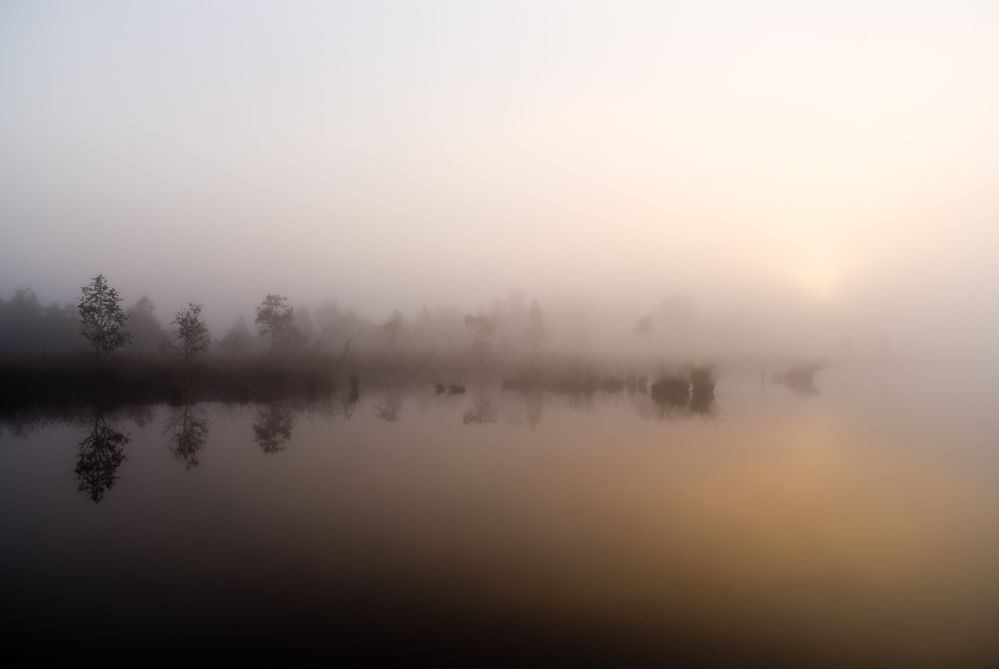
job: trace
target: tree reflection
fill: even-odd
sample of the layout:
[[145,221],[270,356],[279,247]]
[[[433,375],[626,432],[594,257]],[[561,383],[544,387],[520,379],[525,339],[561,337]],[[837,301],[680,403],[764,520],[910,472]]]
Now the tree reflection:
[[391,394],[386,397],[376,409],[376,415],[378,419],[384,422],[396,422],[399,417],[399,413],[401,409],[401,400],[396,394]]
[[701,393],[695,393],[685,400],[654,398],[650,396],[637,396],[633,403],[637,414],[642,418],[663,421],[667,421],[697,417],[710,421],[715,418],[718,412],[718,406],[713,394]]
[[341,412],[345,420],[349,421],[352,417],[356,406],[356,402],[351,401],[347,398],[341,398],[340,400]]
[[254,441],[260,446],[264,453],[270,454],[282,451],[286,443],[290,440],[294,422],[291,411],[288,407],[277,404],[273,404],[258,410],[253,423]]
[[697,415],[706,418],[710,418],[714,416],[717,406],[714,395],[713,390],[710,392],[693,392],[690,399],[689,406],[689,411],[691,415]]
[[782,374],[774,377],[781,383],[788,388],[795,394],[799,396],[806,397],[816,396],[821,393],[815,384],[814,379],[817,372],[823,367],[819,364],[805,364],[794,366]]
[[543,414],[543,392],[529,392],[524,395],[526,407],[526,412],[528,423],[531,428],[535,428],[541,421]]
[[75,469],[78,480],[78,490],[86,493],[94,503],[99,503],[107,491],[113,487],[118,478],[117,469],[125,461],[124,446],[130,442],[129,436],[115,429],[105,421],[102,415],[98,413],[92,432],[79,444],[80,448]]
[[463,422],[465,425],[478,424],[487,424],[496,422],[497,416],[495,409],[487,396],[483,394],[479,394],[473,399],[472,403],[463,415]]
[[171,433],[172,444],[170,449],[173,454],[188,470],[197,468],[200,464],[198,457],[205,445],[209,432],[207,419],[202,412],[185,404],[182,408],[176,411],[167,422],[165,431]]

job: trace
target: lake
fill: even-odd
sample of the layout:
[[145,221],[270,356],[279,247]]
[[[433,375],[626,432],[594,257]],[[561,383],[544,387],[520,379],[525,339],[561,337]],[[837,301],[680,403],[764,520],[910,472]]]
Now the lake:
[[0,429],[0,525],[4,659],[18,663],[74,658],[92,664],[151,661],[329,660],[538,665],[564,664],[721,666],[972,667],[999,664],[999,428],[993,390],[931,383],[930,374],[880,378],[830,370],[819,377],[818,393],[796,393],[755,373],[729,373],[718,384],[715,405],[694,410],[665,407],[642,393],[598,393],[580,396],[471,387],[461,396],[418,389],[361,389],[360,396],[266,404],[209,404],[8,412]]

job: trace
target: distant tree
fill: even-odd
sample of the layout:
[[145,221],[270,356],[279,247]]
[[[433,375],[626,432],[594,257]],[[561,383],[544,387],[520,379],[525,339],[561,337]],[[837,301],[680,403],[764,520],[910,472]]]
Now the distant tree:
[[294,319],[295,343],[302,345],[314,341],[316,336],[316,326],[311,312],[307,306],[300,306],[294,310],[295,317]]
[[492,351],[492,343],[491,339],[496,329],[496,320],[492,315],[481,314],[467,314],[464,319],[466,327],[471,331],[473,339],[472,344],[472,351],[484,362],[490,355]]
[[202,305],[189,303],[186,308],[178,311],[173,321],[174,347],[181,355],[185,363],[189,363],[194,357],[203,352],[209,347],[211,340],[208,329],[201,317]]
[[392,314],[380,327],[381,335],[389,348],[394,348],[405,326],[405,321],[401,312],[397,308]]
[[241,315],[217,344],[216,351],[229,355],[244,355],[249,349],[251,341],[251,333],[244,318]]
[[293,308],[287,304],[287,297],[274,294],[268,294],[257,308],[255,322],[258,332],[262,336],[270,336],[270,350],[274,351],[280,348],[285,348],[299,340],[298,334],[295,324],[295,316]]
[[127,331],[130,337],[129,350],[146,353],[161,351],[167,341],[167,334],[159,321],[154,315],[155,305],[147,296],[143,296],[134,304],[126,310],[127,324]]
[[547,334],[542,311],[537,301],[532,300],[528,313],[527,330],[526,335],[528,343],[536,350],[542,348]]
[[0,351],[22,352],[27,351],[53,351],[79,349],[81,347],[79,318],[74,304],[61,305],[54,303],[44,307],[31,289],[20,288],[8,299],[0,298]]
[[62,350],[79,348],[80,344],[79,337],[79,319],[77,311],[71,303],[60,304],[52,303],[44,309],[42,315],[40,344],[48,350]]
[[338,350],[342,348],[348,339],[352,339],[355,346],[359,341],[363,345],[377,335],[377,327],[363,319],[351,310],[343,310],[333,302],[326,302],[318,307],[313,314],[314,336],[318,343],[330,350]]
[[82,295],[77,307],[80,317],[81,333],[93,346],[98,363],[130,341],[130,335],[124,330],[127,317],[119,305],[122,300],[116,289],[110,287],[105,277],[101,274],[92,279],[91,283],[82,287]]
[[633,334],[642,336],[650,334],[654,326],[654,320],[649,316],[644,316],[637,322],[633,329]]

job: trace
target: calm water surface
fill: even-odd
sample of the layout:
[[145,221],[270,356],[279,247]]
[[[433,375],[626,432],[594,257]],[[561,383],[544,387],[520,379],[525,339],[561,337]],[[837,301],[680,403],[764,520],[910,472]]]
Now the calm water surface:
[[364,391],[356,403],[343,398],[261,405],[156,406],[104,412],[24,413],[12,416],[0,430],[0,520],[3,659],[43,661],[71,656],[94,664],[170,660],[322,659],[492,662],[547,665],[573,662],[606,665],[941,667],[997,666],[999,655],[999,446],[994,393],[962,387],[961,394],[906,379],[887,383],[830,374],[821,379],[821,395],[804,397],[750,375],[723,379],[715,406],[703,414],[663,408],[644,395],[525,395],[478,387],[459,397],[416,391]]

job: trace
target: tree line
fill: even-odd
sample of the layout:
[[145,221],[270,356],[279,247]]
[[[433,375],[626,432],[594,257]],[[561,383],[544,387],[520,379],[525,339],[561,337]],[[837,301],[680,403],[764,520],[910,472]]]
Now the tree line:
[[345,351],[358,350],[463,350],[480,359],[488,359],[495,351],[508,352],[516,348],[540,350],[548,340],[545,318],[536,299],[528,305],[522,293],[496,302],[491,307],[468,314],[455,309],[422,309],[410,320],[397,309],[383,322],[371,322],[330,302],[316,309],[294,308],[285,295],[267,294],[255,308],[253,330],[241,316],[220,338],[214,340],[204,319],[205,305],[193,301],[175,313],[169,324],[163,325],[155,314],[155,304],[145,295],[126,308],[118,291],[102,273],[82,286],[77,303],[43,305],[32,291],[22,288],[7,299],[0,298],[0,352],[56,352],[89,349],[99,364],[118,351],[144,355],[170,355],[190,364],[209,351],[230,356],[258,352],[296,352],[311,347]]

